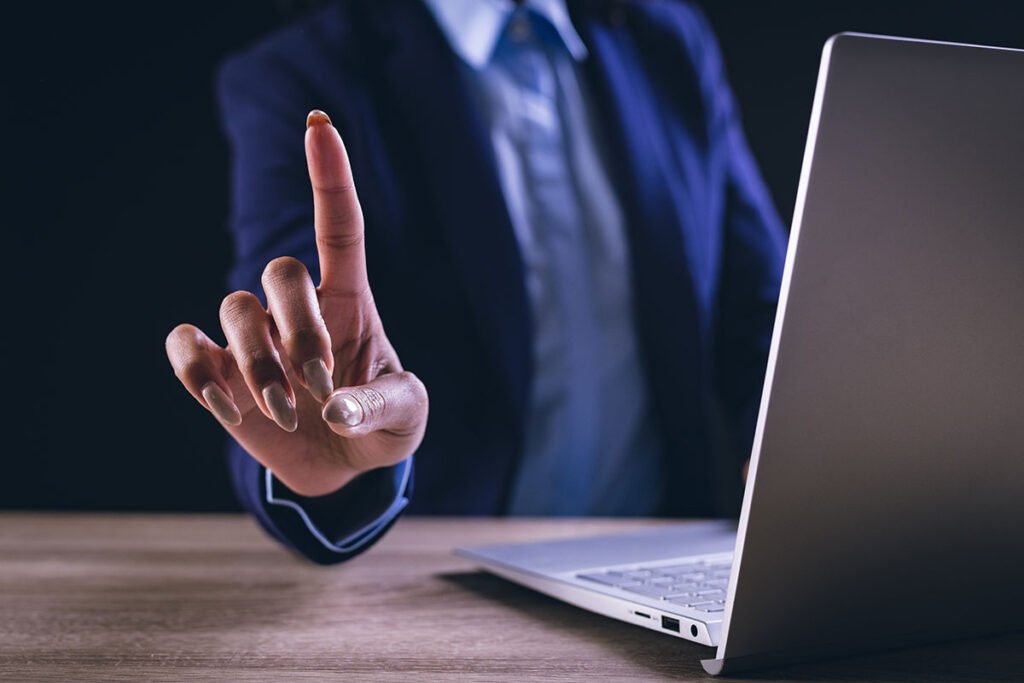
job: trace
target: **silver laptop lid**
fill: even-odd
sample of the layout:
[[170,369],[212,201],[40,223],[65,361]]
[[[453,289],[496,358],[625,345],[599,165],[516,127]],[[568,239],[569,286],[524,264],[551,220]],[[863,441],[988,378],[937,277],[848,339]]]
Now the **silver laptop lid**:
[[736,562],[718,658],[705,663],[710,672],[991,631],[1024,623],[1024,52],[843,33],[829,41],[824,51],[748,486],[741,517]]

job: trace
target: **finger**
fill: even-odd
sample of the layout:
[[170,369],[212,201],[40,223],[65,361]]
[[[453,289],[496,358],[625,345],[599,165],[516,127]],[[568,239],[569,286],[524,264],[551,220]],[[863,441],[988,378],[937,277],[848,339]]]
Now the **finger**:
[[176,375],[193,397],[223,423],[233,426],[241,424],[242,418],[223,372],[225,352],[197,327],[187,324],[181,324],[174,328],[168,336],[165,345],[168,357]]
[[315,110],[308,114],[305,140],[308,169],[313,191],[314,209],[314,222],[321,272],[320,289],[330,293],[352,296],[365,292],[368,288],[363,241],[363,217],[346,151],[340,136],[324,112]]
[[250,292],[239,291],[228,295],[223,301],[220,310],[221,324],[231,352],[256,403],[264,414],[275,421],[283,430],[290,432],[295,431],[297,423],[293,394],[272,338],[271,319],[257,298]]
[[321,403],[326,400],[333,390],[332,376],[333,362],[330,337],[321,313],[316,293],[307,269],[300,261],[290,257],[280,257],[270,262],[263,272],[262,281],[271,315],[280,335],[282,345],[296,374],[300,377],[311,394]]
[[323,417],[333,431],[344,436],[356,437],[383,430],[400,435],[411,435],[424,429],[428,407],[427,392],[422,382],[411,372],[399,372],[383,375],[364,385],[342,389],[335,392],[324,406]]

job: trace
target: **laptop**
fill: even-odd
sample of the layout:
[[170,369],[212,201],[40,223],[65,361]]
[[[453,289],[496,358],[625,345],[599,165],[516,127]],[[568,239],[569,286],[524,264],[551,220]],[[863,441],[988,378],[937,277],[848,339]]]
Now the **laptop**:
[[577,606],[670,636],[718,648],[702,664],[711,675],[1024,627],[1024,51],[847,33],[830,38],[823,52],[750,467],[739,520],[658,526],[629,534],[455,550],[490,572]]

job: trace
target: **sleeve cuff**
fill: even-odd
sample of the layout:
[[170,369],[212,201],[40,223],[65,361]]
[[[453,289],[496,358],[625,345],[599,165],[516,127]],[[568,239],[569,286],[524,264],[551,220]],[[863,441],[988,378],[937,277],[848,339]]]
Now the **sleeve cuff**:
[[[328,550],[338,553],[347,554],[353,553],[374,540],[401,512],[409,504],[408,489],[412,467],[410,458],[391,467],[367,473],[352,481],[337,493],[318,499],[304,498],[292,492],[274,477],[269,469],[264,468],[266,503],[270,506],[289,508],[296,512],[313,537]],[[355,505],[367,511],[367,506],[379,508],[383,504],[384,510],[368,521],[359,522],[355,529],[345,525],[345,509]],[[382,492],[388,489],[394,492],[389,495]],[[327,515],[331,512],[334,519],[328,519]],[[334,496],[345,500],[330,500]],[[332,528],[340,524],[341,528]]]

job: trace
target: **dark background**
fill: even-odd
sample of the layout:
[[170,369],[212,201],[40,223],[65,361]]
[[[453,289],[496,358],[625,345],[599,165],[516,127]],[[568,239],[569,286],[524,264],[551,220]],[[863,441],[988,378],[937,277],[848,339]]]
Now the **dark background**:
[[[304,11],[298,4],[249,1],[194,3],[77,4],[23,3],[5,11],[5,79],[1,103],[4,119],[4,356],[7,360],[3,430],[9,436],[0,461],[0,508],[223,510],[237,508],[222,459],[223,435],[214,420],[191,399],[173,376],[162,349],[165,335],[177,322],[192,321],[219,339],[218,309],[232,252],[226,232],[228,159],[212,96],[213,69],[227,53],[240,49]],[[785,221],[792,212],[821,47],[829,34],[850,30],[1024,48],[1024,3],[1017,0],[906,1],[892,0],[705,0],[702,4],[718,33],[751,142]]]

